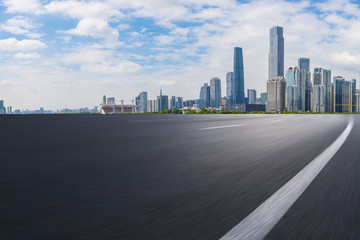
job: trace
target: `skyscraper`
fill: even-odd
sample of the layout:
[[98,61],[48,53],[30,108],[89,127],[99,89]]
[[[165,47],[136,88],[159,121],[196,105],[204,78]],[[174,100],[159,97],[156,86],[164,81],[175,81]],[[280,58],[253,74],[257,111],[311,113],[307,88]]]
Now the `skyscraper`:
[[247,95],[248,99],[248,104],[256,104],[256,90],[252,89],[248,89]]
[[331,70],[329,70],[322,68],[314,68],[313,79],[313,83],[315,88],[315,85],[320,85],[324,86],[324,91],[325,97],[324,95],[325,106],[324,111],[327,112],[331,112]]
[[199,108],[206,108],[210,107],[210,86],[206,83],[201,87],[200,91],[199,104]]
[[321,112],[325,112],[326,103],[325,98],[326,94],[325,93],[325,87],[322,85],[314,85],[313,96],[313,102],[312,111],[320,113]]
[[285,98],[286,82],[283,76],[277,76],[267,81],[267,96],[266,111],[274,112],[279,111],[277,112],[281,112],[284,110],[285,106]]
[[210,107],[215,108],[219,108],[221,105],[221,81],[219,78],[215,77],[211,79],[210,80]]
[[344,112],[344,93],[345,79],[341,76],[337,76],[333,78],[333,79],[335,91],[335,112]]
[[136,112],[142,113],[147,112],[147,92],[142,92],[136,97],[135,102],[136,100]]
[[230,104],[231,104],[232,98],[233,80],[233,72],[228,72],[226,75],[226,89],[227,103]]
[[284,76],[284,44],[283,29],[282,27],[274,26],[274,27],[270,29],[270,43],[269,64],[269,79],[271,79],[276,76]]
[[234,47],[234,55],[233,76],[233,83],[232,88],[233,86],[232,93],[232,103],[235,104],[240,104],[245,103],[245,97],[244,78],[244,74],[243,55],[242,48],[238,47]]
[[300,72],[298,67],[294,66],[295,67],[289,67],[286,73],[286,103],[286,107],[289,111],[294,112],[303,111],[303,104],[302,98],[305,92],[300,90],[303,89],[304,91],[304,87],[301,80],[300,76]]
[[310,111],[311,109],[311,88],[312,90],[310,67],[310,59],[308,58],[299,58],[298,62],[298,66],[300,71],[300,77],[302,84],[303,82],[304,88],[300,90],[300,95],[304,97],[304,99],[302,99],[302,103],[304,107],[303,111]]
[[106,105],[106,96],[104,94],[103,99],[103,105]]
[[351,104],[352,107],[351,112],[357,112],[357,108],[356,104],[357,106],[356,99],[356,79],[352,79],[351,82],[351,98],[352,98],[351,102],[352,106]]
[[264,92],[260,94],[260,100],[261,98],[260,103],[262,104],[266,104],[267,98],[267,94],[268,93]]
[[164,110],[168,110],[169,108],[169,103],[168,96],[166,95],[162,95],[162,89],[160,89],[160,96],[157,97],[158,109],[159,113],[160,112]]
[[6,108],[4,106],[4,101],[2,100],[0,100],[0,114],[5,114],[6,112]]

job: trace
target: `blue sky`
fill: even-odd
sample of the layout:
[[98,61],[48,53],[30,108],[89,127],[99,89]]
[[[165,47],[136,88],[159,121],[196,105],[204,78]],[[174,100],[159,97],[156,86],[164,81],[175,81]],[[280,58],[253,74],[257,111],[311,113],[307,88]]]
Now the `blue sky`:
[[161,86],[165,94],[181,96],[185,99],[193,99],[198,98],[200,86],[212,77],[219,77],[222,81],[222,91],[225,95],[225,74],[232,70],[233,46],[242,47],[244,52],[245,76],[245,88],[257,89],[258,93],[265,91],[268,69],[268,47],[269,29],[275,25],[284,27],[285,47],[285,67],[296,65],[298,57],[310,57],[312,67],[324,67],[332,70],[332,75],[343,75],[346,79],[359,78],[360,56],[359,44],[360,40],[360,13],[359,4],[355,1],[342,0],[334,1],[293,1],[271,0],[244,1],[224,0],[139,0],[135,1],[121,0],[71,0],[67,1],[37,0],[2,0],[0,4],[0,99],[4,99],[6,105],[11,105],[15,108],[34,109],[41,107],[48,109],[91,107],[99,104],[103,94],[130,102],[140,91],[148,91],[150,100],[155,98]]

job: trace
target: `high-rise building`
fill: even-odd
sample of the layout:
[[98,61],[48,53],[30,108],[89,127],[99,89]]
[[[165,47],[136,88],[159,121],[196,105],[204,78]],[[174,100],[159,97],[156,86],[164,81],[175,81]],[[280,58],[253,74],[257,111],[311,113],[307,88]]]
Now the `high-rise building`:
[[345,81],[344,77],[338,76],[337,76],[333,78],[335,89],[335,112],[351,112],[357,109],[354,109],[355,105],[354,100],[356,103],[356,81],[355,79],[351,81]]
[[303,111],[307,111],[306,112],[311,110],[311,92],[312,86],[311,82],[310,63],[310,59],[308,58],[299,58],[298,62],[298,66],[300,71],[300,77],[302,84],[303,82],[304,88],[300,90],[300,96],[303,96],[304,98],[301,103],[302,103],[304,108]]
[[351,104],[353,105],[351,105],[352,107],[351,112],[357,112],[357,109],[356,104],[357,106],[356,99],[356,79],[352,79],[351,82],[351,97],[352,95],[351,99],[352,97]]
[[219,78],[215,77],[211,79],[210,80],[210,107],[213,108],[219,108],[221,105],[221,81]]
[[4,101],[2,100],[0,100],[0,114],[5,114],[6,112],[6,110],[4,106]]
[[206,83],[201,87],[200,91],[199,104],[199,108],[206,108],[210,107],[210,86]]
[[158,112],[158,101],[156,100],[148,100],[147,103],[147,111],[150,112]]
[[264,92],[260,94],[260,104],[266,104],[267,98],[267,94],[268,93]]
[[305,87],[304,83],[300,77],[300,71],[298,67],[294,66],[295,67],[289,67],[286,73],[286,83],[287,87],[286,94],[287,95],[286,100],[286,106],[287,110],[293,112],[304,111],[305,107],[304,101],[305,99]]
[[169,101],[170,102],[169,106],[170,104],[170,110],[176,109],[175,108],[175,103],[176,105],[175,101],[176,103],[176,97],[174,96],[173,95]]
[[300,105],[299,107],[300,101],[300,87],[297,85],[290,85],[286,87],[286,105],[287,111],[293,112],[297,112],[300,111]]
[[271,79],[276,76],[284,76],[284,45],[283,28],[278,26],[274,26],[274,27],[270,29],[270,43],[269,64],[269,79]]
[[276,76],[267,81],[267,98],[266,111],[275,112],[281,112],[284,110],[285,106],[285,98],[286,82],[283,76]]
[[331,83],[330,86],[330,111],[331,113],[335,112],[335,89],[334,84]]
[[103,99],[103,103],[102,101],[103,105],[106,105],[106,96],[104,94]]
[[158,109],[159,113],[160,112],[164,110],[168,110],[169,108],[169,103],[168,96],[166,95],[162,95],[162,89],[160,89],[160,96],[157,97]]
[[13,113],[12,110],[12,106],[8,106],[7,109],[7,114],[12,114]]
[[354,112],[359,113],[360,111],[360,91],[358,88],[356,91],[356,97],[355,106],[356,104],[355,108],[356,106],[356,111]]
[[243,53],[242,48],[238,47],[234,47],[234,55],[233,76],[233,82],[232,86],[233,88],[231,94],[232,92],[232,104],[240,104],[245,103],[245,98],[244,77],[244,70],[243,57]]
[[313,94],[313,102],[312,111],[320,113],[321,112],[325,112],[326,102],[325,95],[326,97],[325,91],[325,87],[322,85],[314,85]]
[[107,105],[115,105],[115,98],[114,97],[111,97],[107,98]]
[[226,100],[228,104],[231,104],[232,98],[233,81],[233,72],[228,72],[226,75],[226,94],[227,100]]
[[140,113],[144,113],[147,112],[147,92],[141,92],[136,98],[136,111]]
[[255,104],[257,103],[256,98],[256,90],[252,89],[248,89],[247,94],[248,100],[248,104]]
[[178,109],[176,110],[181,109],[183,108],[183,98],[181,97],[176,97],[175,100],[175,109]]
[[320,85],[324,86],[324,91],[325,97],[324,95],[325,101],[325,112],[331,112],[331,70],[329,70],[322,68],[314,68],[313,78],[313,82],[314,86],[316,85]]

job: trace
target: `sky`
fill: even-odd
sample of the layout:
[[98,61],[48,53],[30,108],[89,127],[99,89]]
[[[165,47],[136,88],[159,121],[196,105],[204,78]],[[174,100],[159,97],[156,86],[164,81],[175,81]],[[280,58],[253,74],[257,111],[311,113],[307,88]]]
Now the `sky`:
[[311,68],[322,67],[332,70],[332,76],[342,75],[348,80],[354,78],[359,79],[360,59],[360,2],[345,0],[313,1],[255,0],[78,0],[55,1],[51,0],[0,0],[0,99],[4,100],[6,106],[13,106],[13,109],[37,109],[41,107],[52,110],[67,108],[91,107],[99,105],[104,94],[108,97],[115,97],[117,101],[124,100],[128,103],[143,91],[148,91],[148,99],[155,99],[162,87],[164,95],[179,96],[185,99],[198,99],[201,85],[218,76],[222,81],[222,95],[226,95],[226,73],[233,70],[233,47],[243,47],[244,57],[245,89],[256,89],[259,94],[266,91],[266,82],[268,75],[269,29],[273,26],[280,26],[284,27],[285,49],[285,67],[297,65],[298,57],[310,57]]

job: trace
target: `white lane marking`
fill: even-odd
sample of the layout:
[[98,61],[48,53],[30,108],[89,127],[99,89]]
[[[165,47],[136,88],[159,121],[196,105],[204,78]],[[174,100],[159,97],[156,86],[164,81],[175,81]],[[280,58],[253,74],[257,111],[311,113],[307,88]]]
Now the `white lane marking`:
[[271,121],[270,120],[271,123],[285,121],[283,120],[288,120],[288,118],[281,118],[283,119],[279,119]]
[[353,127],[353,119],[351,119],[348,125],[341,135],[326,149],[289,181],[262,204],[224,236],[220,239],[223,240],[246,239],[259,240],[264,238],[305,190],[345,142]]
[[227,128],[241,126],[246,125],[244,124],[238,124],[234,125],[230,125],[220,126],[212,127],[202,128],[199,130],[210,130],[214,129]]

